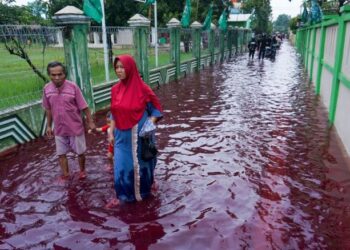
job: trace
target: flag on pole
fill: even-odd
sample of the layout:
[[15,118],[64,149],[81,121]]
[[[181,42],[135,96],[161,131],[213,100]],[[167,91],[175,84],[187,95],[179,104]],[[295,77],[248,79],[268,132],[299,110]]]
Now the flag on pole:
[[304,1],[303,8],[303,12],[301,16],[301,19],[303,23],[307,23],[309,14],[307,10],[306,4]]
[[103,17],[101,4],[100,0],[84,0],[83,9],[84,13],[91,18],[96,21],[96,22],[101,23]]
[[218,22],[219,26],[219,30],[220,29],[224,31],[228,30],[227,29],[227,22],[228,14],[228,10],[229,9],[225,8],[220,17]]
[[190,0],[186,0],[186,4],[183,12],[181,20],[181,24],[183,28],[188,28],[190,26],[191,10],[191,2]]
[[203,24],[202,29],[203,30],[210,30],[212,17],[213,9],[213,4],[211,4],[207,15]]
[[154,4],[156,0],[146,0],[145,4],[150,5]]

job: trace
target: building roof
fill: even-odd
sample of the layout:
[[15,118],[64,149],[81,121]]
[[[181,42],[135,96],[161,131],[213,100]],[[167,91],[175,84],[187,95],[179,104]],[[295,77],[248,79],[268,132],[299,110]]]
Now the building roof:
[[252,14],[229,14],[228,18],[228,22],[244,22],[248,21],[251,15]]

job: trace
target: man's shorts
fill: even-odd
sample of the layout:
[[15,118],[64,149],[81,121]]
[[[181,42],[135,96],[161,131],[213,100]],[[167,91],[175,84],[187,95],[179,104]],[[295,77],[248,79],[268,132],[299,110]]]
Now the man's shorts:
[[76,154],[80,155],[86,152],[86,145],[85,134],[83,133],[82,135],[76,136],[55,136],[56,151],[58,156],[67,154],[71,150],[75,152]]

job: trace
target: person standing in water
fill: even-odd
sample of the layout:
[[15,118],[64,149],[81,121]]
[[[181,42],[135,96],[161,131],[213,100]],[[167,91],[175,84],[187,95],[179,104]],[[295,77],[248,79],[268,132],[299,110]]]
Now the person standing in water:
[[50,82],[46,84],[43,90],[42,105],[46,112],[47,126],[46,135],[50,138],[55,138],[56,150],[59,160],[59,164],[62,170],[63,175],[61,177],[62,180],[67,180],[69,177],[69,171],[68,162],[66,154],[71,150],[75,152],[78,156],[78,160],[80,169],[79,178],[86,178],[85,165],[85,154],[86,149],[85,130],[81,112],[85,114],[89,128],[93,130],[96,128],[89,108],[78,86],[73,82],[66,80],[66,68],[62,63],[54,61],[48,64],[47,68],[47,72],[51,80]]
[[[125,202],[129,202],[140,201],[150,196],[152,186],[154,183],[154,172],[157,160],[156,154],[150,159],[145,160],[142,156],[142,143],[143,139],[139,134],[144,124],[148,123],[155,124],[163,117],[161,104],[153,91],[141,78],[134,60],[130,55],[122,55],[115,58],[114,63],[114,68],[119,80],[117,84],[112,87],[111,94],[111,107],[112,119],[111,126],[110,141],[114,141],[114,182],[117,199],[113,199],[106,207],[111,207],[119,204],[120,201]],[[156,142],[154,132],[150,139],[152,143]]]

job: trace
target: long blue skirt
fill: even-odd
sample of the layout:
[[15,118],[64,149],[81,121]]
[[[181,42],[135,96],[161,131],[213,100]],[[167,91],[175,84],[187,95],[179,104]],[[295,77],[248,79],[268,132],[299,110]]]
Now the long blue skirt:
[[[119,200],[127,202],[139,201],[148,197],[151,193],[151,188],[154,181],[154,172],[157,160],[156,157],[148,161],[141,160],[141,139],[138,135],[143,124],[148,118],[148,112],[146,111],[140,121],[133,128],[126,130],[115,129],[114,134],[115,141],[114,150],[114,179],[116,195]],[[152,140],[155,141],[155,137],[153,134]],[[155,112],[160,114],[159,112]]]

